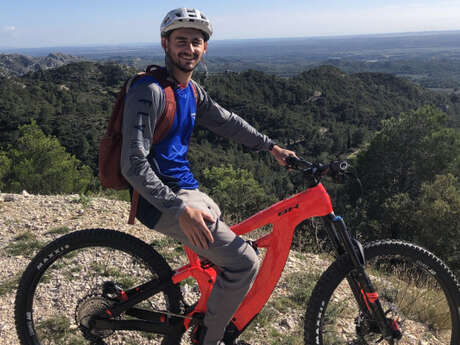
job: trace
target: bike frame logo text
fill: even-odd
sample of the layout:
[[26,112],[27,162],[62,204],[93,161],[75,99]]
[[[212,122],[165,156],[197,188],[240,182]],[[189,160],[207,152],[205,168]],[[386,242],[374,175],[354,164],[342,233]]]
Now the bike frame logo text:
[[296,206],[290,207],[278,213],[278,216],[281,216],[291,211],[296,208],[299,208],[299,204],[294,205]]

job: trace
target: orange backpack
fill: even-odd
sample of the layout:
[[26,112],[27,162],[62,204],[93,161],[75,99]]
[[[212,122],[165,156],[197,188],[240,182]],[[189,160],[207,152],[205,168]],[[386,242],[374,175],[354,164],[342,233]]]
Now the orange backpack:
[[[129,188],[129,184],[121,173],[121,169],[120,165],[121,159],[122,137],[122,127],[125,96],[128,92],[131,85],[137,80],[146,76],[153,76],[164,90],[165,94],[165,108],[160,118],[157,122],[153,138],[153,145],[161,141],[168,133],[174,121],[176,110],[176,104],[173,87],[172,83],[168,80],[166,71],[161,67],[154,65],[149,65],[145,72],[141,72],[124,83],[122,88],[119,93],[111,114],[106,133],[102,139],[99,146],[98,168],[99,172],[98,175],[101,182],[104,187],[117,190]],[[133,190],[130,214],[128,223],[133,224],[136,215],[139,197],[138,191]],[[192,84],[193,91],[196,99],[196,91]]]

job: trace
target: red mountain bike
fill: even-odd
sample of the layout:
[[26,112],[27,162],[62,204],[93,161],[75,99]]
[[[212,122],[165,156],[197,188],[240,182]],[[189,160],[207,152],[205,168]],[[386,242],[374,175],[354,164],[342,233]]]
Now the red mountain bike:
[[[294,230],[301,221],[313,217],[323,217],[329,238],[335,250],[337,258],[323,274],[317,283],[309,300],[304,319],[304,341],[306,345],[365,344],[435,344],[460,345],[460,298],[459,285],[452,273],[442,261],[426,250],[413,244],[390,240],[373,242],[363,247],[357,240],[351,237],[342,218],[334,214],[329,196],[320,181],[324,174],[339,178],[347,172],[347,162],[334,162],[327,165],[313,164],[293,158],[289,160],[289,166],[301,171],[308,182],[307,190],[275,204],[231,228],[239,236],[271,223],[273,231],[250,243],[255,249],[266,248],[260,270],[253,286],[226,329],[224,344],[232,344],[263,308],[279,280],[289,253]],[[166,261],[155,249],[133,236],[112,230],[91,229],[71,233],[52,242],[39,252],[28,266],[20,282],[15,303],[15,318],[18,335],[22,345],[69,344],[151,344],[154,338],[163,345],[179,345],[186,329],[200,324],[218,270],[212,263],[201,259],[189,249],[184,248],[190,263],[173,271]],[[200,294],[196,301],[185,301],[179,285],[186,280],[188,284],[196,281]]]

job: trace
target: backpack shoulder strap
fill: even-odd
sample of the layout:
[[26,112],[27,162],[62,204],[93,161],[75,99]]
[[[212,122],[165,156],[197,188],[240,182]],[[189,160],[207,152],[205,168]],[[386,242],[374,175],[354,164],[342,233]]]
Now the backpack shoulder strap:
[[158,120],[156,124],[155,129],[153,140],[153,144],[156,144],[162,140],[167,134],[171,128],[174,121],[176,110],[176,103],[172,81],[169,77],[165,69],[155,65],[151,65],[147,67],[147,68],[145,73],[154,77],[158,82],[163,89],[165,93],[165,107],[163,112],[161,116]]
[[195,86],[194,82],[191,82],[191,85],[193,93],[194,94],[197,105],[198,105],[198,93]]

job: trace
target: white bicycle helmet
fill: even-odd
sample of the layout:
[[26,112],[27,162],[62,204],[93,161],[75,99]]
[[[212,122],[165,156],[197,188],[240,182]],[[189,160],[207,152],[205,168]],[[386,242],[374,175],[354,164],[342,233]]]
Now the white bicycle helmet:
[[210,22],[204,14],[198,10],[194,9],[184,8],[178,8],[168,12],[168,13],[163,20],[160,29],[162,38],[163,37],[173,30],[181,28],[191,28],[199,30],[203,32],[205,36],[205,42],[211,37],[213,31],[212,26]]

